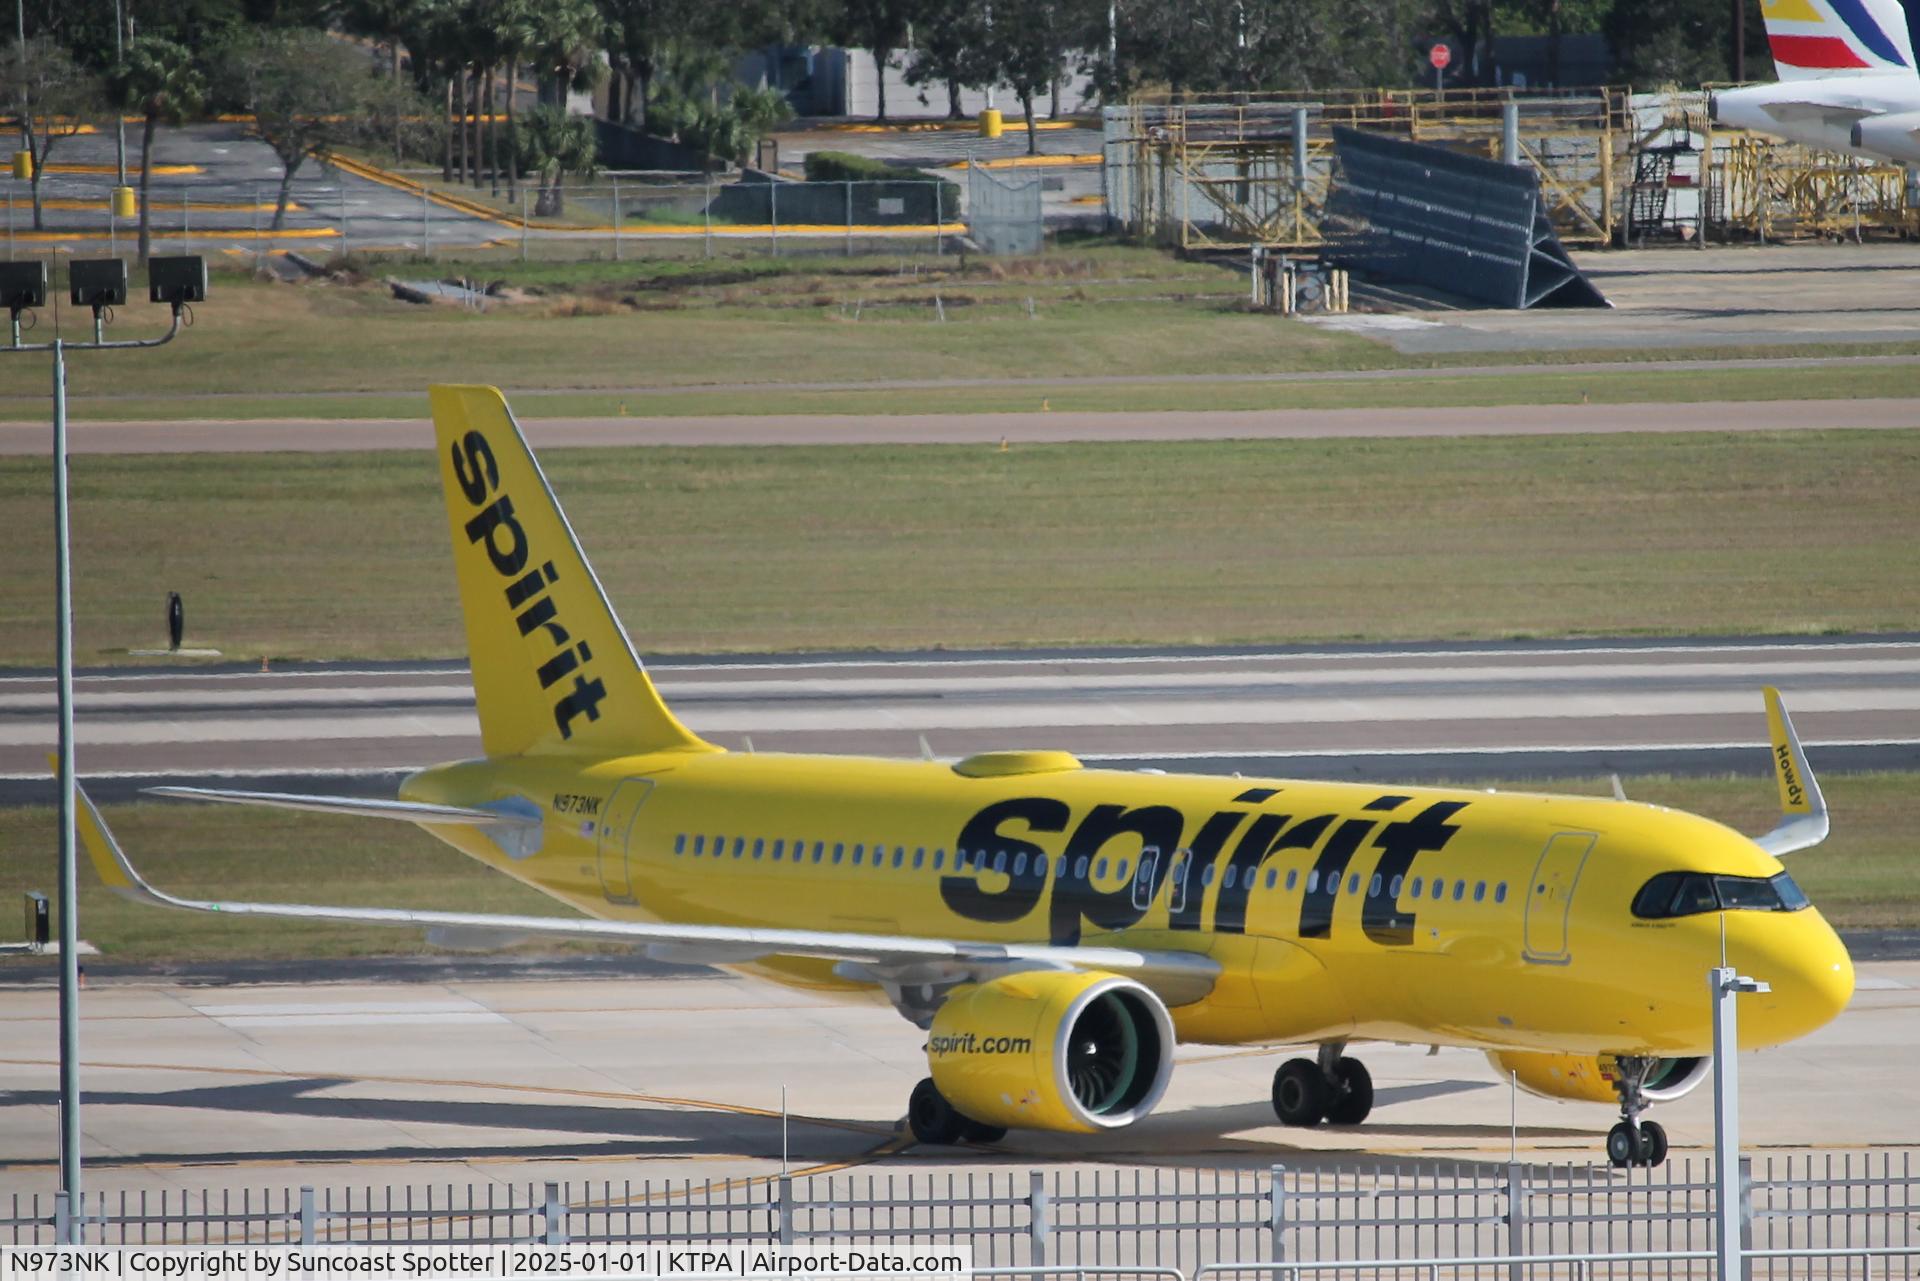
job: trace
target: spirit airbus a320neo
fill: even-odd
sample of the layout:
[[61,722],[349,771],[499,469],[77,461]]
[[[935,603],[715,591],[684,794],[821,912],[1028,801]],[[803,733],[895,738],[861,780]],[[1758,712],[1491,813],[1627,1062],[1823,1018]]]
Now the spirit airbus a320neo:
[[[1758,840],[1688,814],[1621,800],[1093,770],[1063,751],[991,751],[953,762],[727,752],[699,738],[667,709],[638,659],[500,393],[455,385],[430,392],[485,756],[416,772],[392,802],[165,787],[165,794],[405,820],[584,914],[554,918],[178,899],[144,883],[88,802],[82,834],[106,883],[143,901],[204,912],[418,926],[499,940],[537,935],[631,942],[658,956],[720,964],[812,990],[883,996],[926,1035],[929,1072],[908,1101],[909,1126],[921,1142],[995,1141],[1010,1127],[1092,1133],[1144,1118],[1166,1091],[1176,1042],[1315,1045],[1276,1071],[1272,1106],[1288,1126],[1363,1123],[1374,1091],[1353,1043],[1395,1041],[1482,1049],[1525,1088],[1557,1098],[1619,1103],[1606,1148],[1616,1164],[1660,1162],[1667,1139],[1641,1111],[1700,1082],[1712,1041],[1706,970],[1723,958],[1772,985],[1742,1005],[1741,1045],[1767,1046],[1805,1035],[1836,1017],[1854,991],[1850,957],[1775,857],[1824,839],[1827,812],[1777,693],[1766,694],[1784,821]],[[861,932],[834,928],[857,899]]]

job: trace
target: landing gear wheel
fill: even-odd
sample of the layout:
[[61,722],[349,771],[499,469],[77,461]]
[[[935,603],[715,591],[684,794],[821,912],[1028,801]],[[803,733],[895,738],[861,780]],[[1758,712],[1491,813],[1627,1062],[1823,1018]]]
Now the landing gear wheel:
[[1622,1121],[1613,1126],[1607,1135],[1606,1149],[1611,1164],[1618,1169],[1643,1164],[1645,1150],[1639,1129],[1632,1122]]
[[1669,1147],[1667,1135],[1663,1127],[1658,1122],[1647,1121],[1640,1124],[1640,1138],[1642,1150],[1642,1164],[1652,1168],[1663,1164],[1668,1154]]
[[1273,1106],[1280,1123],[1291,1126],[1312,1127],[1328,1115],[1332,1091],[1316,1063],[1306,1059],[1294,1059],[1286,1062],[1276,1071],[1272,1091]]
[[1365,1121],[1373,1105],[1374,1091],[1370,1073],[1358,1059],[1341,1057],[1335,1066],[1339,1081],[1337,1089],[1331,1091],[1332,1097],[1326,1112],[1326,1118],[1331,1124],[1345,1126],[1358,1125]]
[[911,1132],[918,1142],[934,1145],[951,1145],[960,1141],[971,1123],[953,1108],[939,1091],[932,1079],[928,1077],[916,1085],[910,1097],[908,1120]]
[[993,1126],[962,1117],[964,1124],[963,1132],[961,1136],[962,1141],[981,1144],[995,1144],[1006,1138],[1008,1132],[1005,1127]]

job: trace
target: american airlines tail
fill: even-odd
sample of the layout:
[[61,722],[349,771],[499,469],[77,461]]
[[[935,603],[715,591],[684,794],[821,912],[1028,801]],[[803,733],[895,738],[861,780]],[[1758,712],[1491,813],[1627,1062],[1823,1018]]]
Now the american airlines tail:
[[1920,75],[1916,75],[1912,30],[1900,0],[1762,0],[1762,13],[1779,81],[1718,92],[1710,97],[1710,113],[1715,122],[1787,139],[1823,150],[1848,151],[1909,164],[1920,160]]
[[1762,0],[1762,13],[1779,80],[1785,82],[1827,77],[1871,75],[1892,72],[1914,77],[1914,58],[1906,14],[1898,0]]

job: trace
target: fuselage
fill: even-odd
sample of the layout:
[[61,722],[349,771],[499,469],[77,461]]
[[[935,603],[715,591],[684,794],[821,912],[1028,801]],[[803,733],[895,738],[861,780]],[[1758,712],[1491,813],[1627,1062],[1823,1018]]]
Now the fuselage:
[[[1854,974],[1845,949],[1817,910],[1635,911],[1653,877],[1691,872],[1763,887],[1782,874],[1780,863],[1744,836],[1707,819],[1658,807],[1582,797],[1091,770],[1061,753],[990,753],[958,763],[790,755],[675,752],[589,761],[565,754],[454,764],[416,774],[402,790],[407,799],[469,805],[513,797],[538,807],[545,821],[537,850],[511,855],[474,828],[430,828],[459,849],[597,918],[1190,951],[1210,956],[1223,971],[1209,996],[1171,1011],[1182,1040],[1227,1044],[1377,1039],[1484,1048],[1676,1056],[1708,1053],[1712,1034],[1706,970],[1726,959],[1773,989],[1742,1004],[1741,1042],[1750,1048],[1794,1039],[1828,1022],[1851,998]],[[787,984],[860,995],[876,989],[828,960],[757,960],[741,967]]]
[[1880,74],[1835,76],[1784,81],[1719,91],[1710,98],[1711,117],[1718,123],[1773,135],[1821,149],[1910,163],[1920,152],[1909,140],[1903,154],[1893,154],[1887,145],[1862,146],[1855,129],[1883,119],[1920,111],[1920,81],[1909,68]]

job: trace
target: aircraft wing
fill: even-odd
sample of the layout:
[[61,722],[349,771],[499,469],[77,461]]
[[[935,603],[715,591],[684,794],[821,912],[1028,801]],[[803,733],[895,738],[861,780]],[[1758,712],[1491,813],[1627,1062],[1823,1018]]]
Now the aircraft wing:
[[161,892],[144,879],[128,858],[84,789],[77,788],[79,835],[100,878],[109,889],[134,901],[181,910],[355,924],[411,926],[462,939],[504,940],[545,937],[635,944],[657,959],[706,963],[743,963],[771,956],[820,958],[838,961],[845,976],[881,984],[899,1005],[903,988],[930,988],[986,979],[1018,969],[1103,970],[1132,977],[1175,1006],[1199,1000],[1210,992],[1219,973],[1218,963],[1198,953],[1103,947],[1060,947],[1044,944],[995,944],[961,940],[729,926],[617,922],[585,917],[539,917],[418,910],[189,899]]
[[417,823],[474,826],[537,827],[542,823],[538,809],[529,804],[521,814],[505,803],[473,808],[394,800],[172,786],[143,788],[149,794],[180,799],[402,820]]
[[1783,810],[1781,823],[1754,841],[1776,857],[1820,844],[1829,835],[1829,816],[1821,789],[1807,762],[1805,754],[1777,688],[1763,688],[1768,721],[1771,752]]
[[1817,101],[1778,101],[1765,104],[1762,108],[1765,114],[1783,126],[1810,125],[1845,132],[1854,124],[1877,113],[1871,109]]

